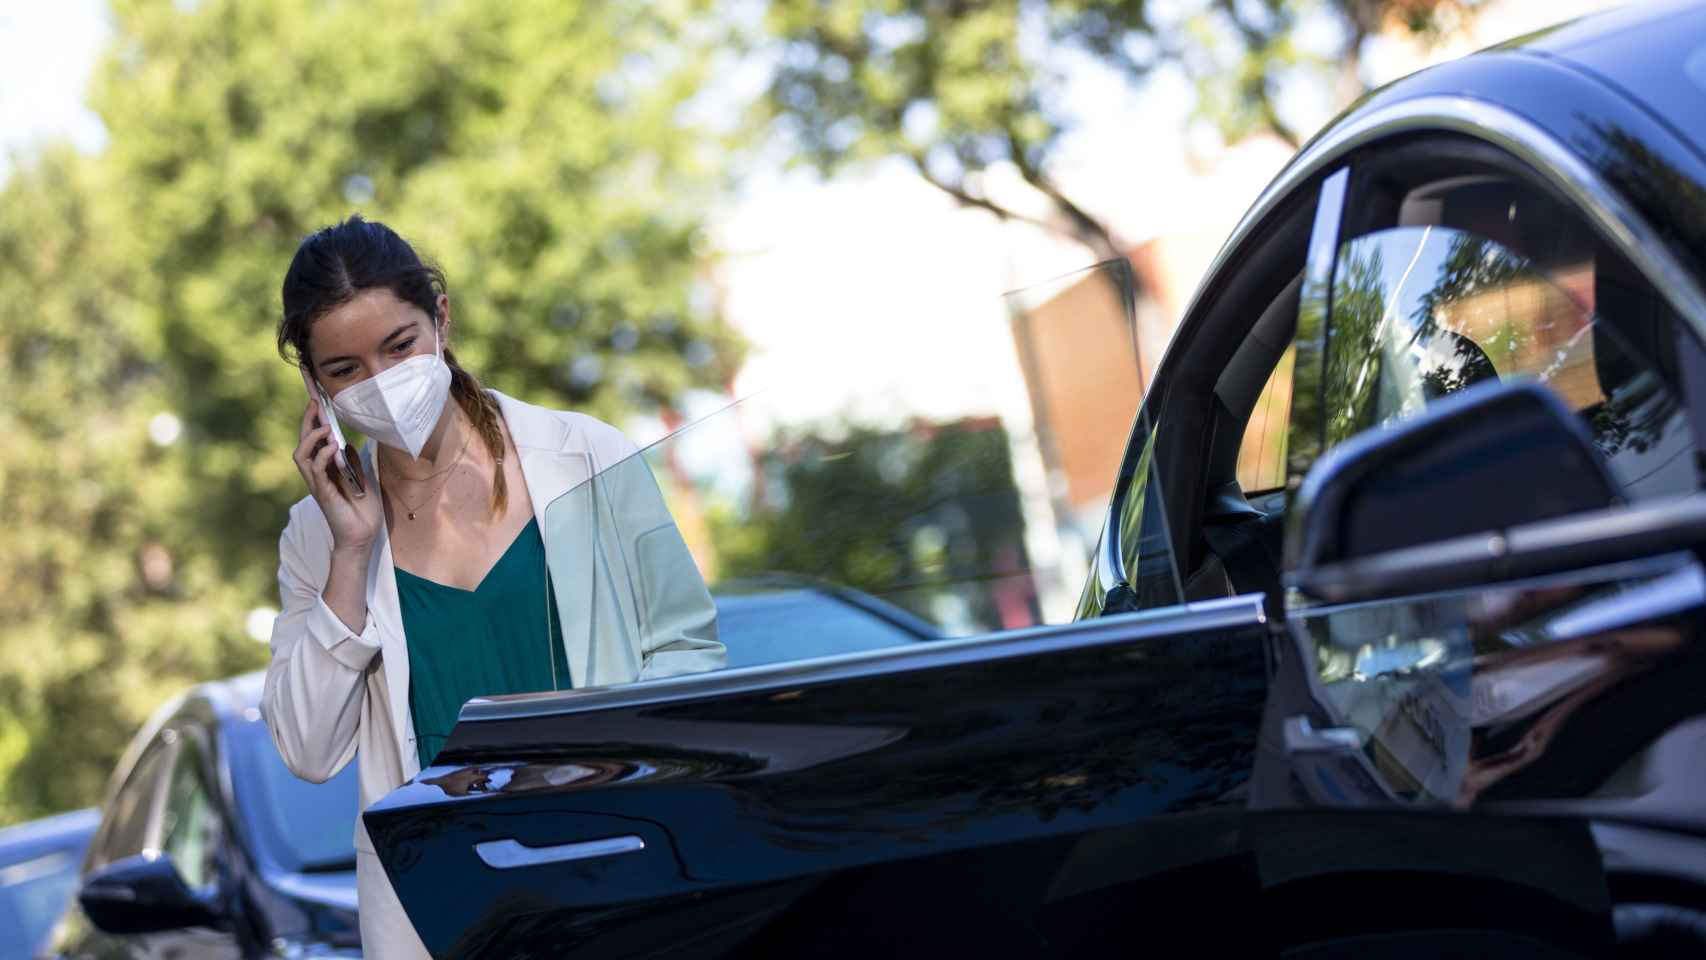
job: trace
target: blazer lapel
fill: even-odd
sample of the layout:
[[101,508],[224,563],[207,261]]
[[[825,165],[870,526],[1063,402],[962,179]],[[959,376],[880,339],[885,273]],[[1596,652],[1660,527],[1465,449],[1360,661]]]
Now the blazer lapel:
[[[390,716],[405,780],[411,779],[420,771],[409,699],[410,667],[406,638],[403,628],[392,553],[386,524],[382,516],[378,545],[370,561],[367,589],[368,612],[382,640],[381,654]],[[381,496],[377,468],[373,460],[375,452],[374,441],[368,439],[362,450],[371,495]]]

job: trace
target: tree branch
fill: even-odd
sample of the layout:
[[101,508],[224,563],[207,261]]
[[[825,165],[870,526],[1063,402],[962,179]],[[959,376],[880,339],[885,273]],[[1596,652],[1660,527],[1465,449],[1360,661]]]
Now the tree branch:
[[1000,220],[1026,223],[1053,232],[1059,230],[1058,226],[1037,218],[1019,213],[986,198],[969,193],[964,188],[943,180],[930,171],[922,155],[915,152],[907,154],[916,170],[926,182],[952,197],[961,205],[984,210],[993,214]]
[[1054,182],[1029,161],[1011,127],[1004,125],[1003,134],[1007,141],[1009,153],[1022,178],[1031,186],[1046,196],[1066,219],[1072,236],[1095,252],[1100,260],[1124,259],[1125,252],[1113,236],[1109,228],[1066,196]]
[[[1270,131],[1288,143],[1294,151],[1301,146],[1301,138],[1279,115],[1269,90],[1267,72],[1265,68],[1252,81],[1243,85],[1245,95],[1253,99],[1257,111]],[[1272,36],[1245,21],[1240,15],[1234,0],[1217,0],[1216,4],[1238,32],[1251,56],[1261,57],[1273,44]]]

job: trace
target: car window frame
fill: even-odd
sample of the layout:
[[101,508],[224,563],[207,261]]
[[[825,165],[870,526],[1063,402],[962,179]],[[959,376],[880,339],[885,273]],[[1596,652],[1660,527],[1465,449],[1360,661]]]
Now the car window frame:
[[[1237,346],[1266,309],[1295,281],[1307,258],[1290,256],[1313,242],[1320,190],[1327,174],[1314,170],[1284,191],[1265,193],[1230,236],[1200,282],[1158,366],[1133,428],[1079,605],[1078,619],[1134,610],[1164,609],[1172,604],[1145,603],[1131,588],[1126,532],[1166,527],[1173,571],[1182,586],[1209,555],[1200,535],[1208,481],[1209,429],[1215,420],[1216,385]],[[1153,515],[1129,516],[1141,484],[1157,482],[1164,494]],[[1252,302],[1261,304],[1264,310],[1249,310]],[[1273,374],[1271,369],[1262,372],[1263,382]]]

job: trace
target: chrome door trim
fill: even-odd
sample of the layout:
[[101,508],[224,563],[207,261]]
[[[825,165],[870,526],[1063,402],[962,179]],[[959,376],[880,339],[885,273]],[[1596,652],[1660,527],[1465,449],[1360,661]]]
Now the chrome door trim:
[[542,847],[530,847],[512,838],[481,842],[474,845],[475,854],[488,866],[497,869],[513,869],[555,863],[585,860],[641,851],[646,847],[643,839],[634,834]]
[[[1428,130],[1465,134],[1498,147],[1535,167],[1546,180],[1580,207],[1656,288],[1675,304],[1696,335],[1706,341],[1706,293],[1663,243],[1651,225],[1587,163],[1556,138],[1531,121],[1498,104],[1466,96],[1431,95],[1392,103],[1348,120],[1305,148],[1267,187],[1239,223],[1204,276],[1212,279],[1258,224],[1301,184],[1356,148],[1400,134]],[[1194,297],[1186,316],[1198,307]]]

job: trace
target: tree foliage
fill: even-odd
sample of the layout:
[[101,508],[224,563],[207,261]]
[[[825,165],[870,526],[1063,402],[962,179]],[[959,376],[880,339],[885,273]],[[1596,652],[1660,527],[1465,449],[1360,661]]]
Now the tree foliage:
[[304,399],[300,380],[274,349],[279,280],[300,236],[355,211],[392,224],[449,272],[458,356],[493,388],[613,418],[666,404],[686,388],[725,383],[740,348],[701,290],[703,204],[721,175],[717,142],[685,125],[683,108],[703,85],[707,8],[693,0],[652,5],[534,0],[506,4],[213,0],[189,5],[123,0],[113,3],[115,37],[90,94],[110,138],[97,156],[52,149],[22,163],[0,194],[0,376],[9,396],[0,474],[10,549],[0,554],[0,819],[95,801],[116,754],[147,711],[184,684],[264,664],[267,649],[244,633],[248,611],[276,604],[276,542],[289,504],[303,493],[290,457]]
[[[966,205],[990,211],[1003,219],[1031,220],[982,188],[982,175],[995,164],[1009,164],[1049,205],[1055,216],[1039,222],[1079,240],[1102,258],[1121,256],[1124,250],[1092,209],[1063,191],[1050,165],[1053,153],[1074,122],[1073,105],[1063,98],[1062,53],[1087,54],[1138,83],[1168,64],[1181,68],[1197,87],[1197,115],[1211,121],[1230,141],[1264,130],[1298,146],[1302,138],[1278,108],[1280,83],[1313,76],[1331,84],[1343,102],[1365,89],[1360,70],[1360,51],[1369,36],[1382,31],[1428,36],[1443,32],[1472,10],[1479,0],[1206,0],[1182,7],[1132,0],[771,0],[766,33],[779,44],[779,62],[769,94],[771,108],[811,160],[824,169],[876,157],[901,156],[931,183]],[[1297,39],[1303,27],[1336,40],[1314,50]]]
[[1024,542],[1024,524],[1014,483],[1008,434],[998,422],[974,418],[943,424],[916,423],[901,431],[849,425],[779,434],[757,461],[761,479],[754,502],[741,512],[721,511],[711,516],[723,577],[803,576],[873,594],[938,624],[951,620],[986,631],[1005,625],[996,595],[1004,591],[1025,607],[1026,623],[1037,617]]

